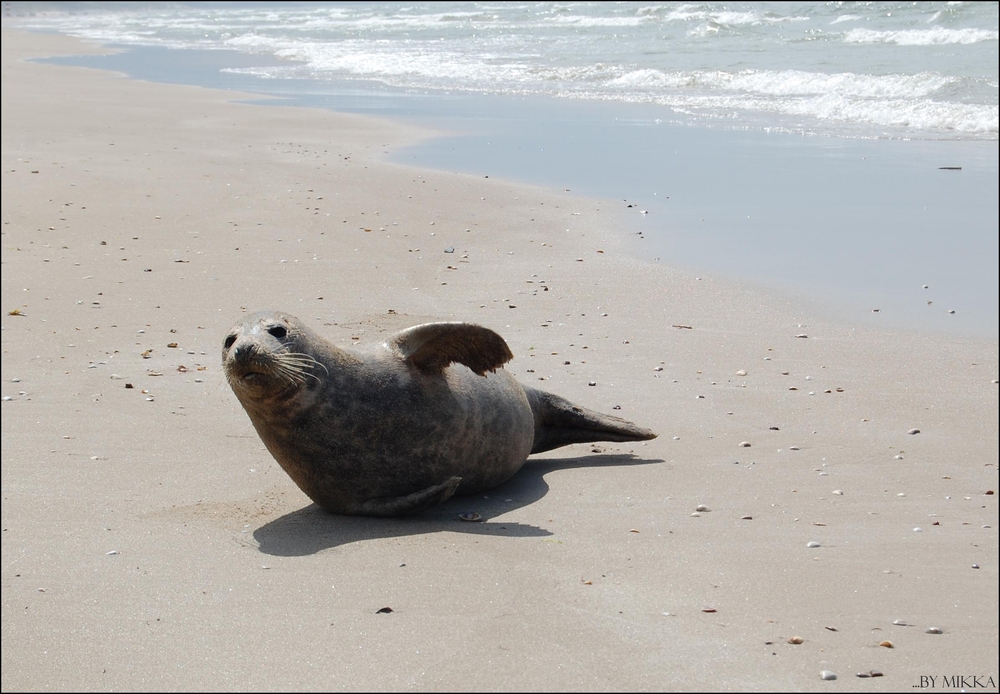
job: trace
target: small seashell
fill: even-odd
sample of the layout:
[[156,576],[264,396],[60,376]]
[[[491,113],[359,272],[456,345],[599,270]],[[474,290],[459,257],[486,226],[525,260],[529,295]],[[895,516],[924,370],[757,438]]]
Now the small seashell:
[[700,504],[696,507],[696,511],[701,512],[709,512],[710,510],[706,505]]
[[390,607],[384,607],[377,610],[375,614],[385,614],[392,613],[394,610]]
[[921,433],[919,429],[915,428],[911,429],[906,433],[913,435]]
[[788,644],[798,645],[803,643],[804,639],[799,636],[793,636],[787,639]]
[[837,675],[831,671],[827,670],[822,670],[819,677],[823,680],[828,681],[837,680]]
[[893,621],[893,625],[902,626],[908,626],[907,622],[901,619],[897,619]]
[[817,548],[822,547],[820,543],[815,541],[811,541],[807,543],[806,547],[809,548]]
[[825,629],[832,632],[836,632],[839,630],[835,627],[831,626],[826,626]]
[[874,678],[877,677],[882,677],[883,675],[882,671],[876,670],[870,670],[868,674],[869,674],[869,676]]
[[747,441],[744,441],[739,444],[739,447],[751,447],[751,443]]
[[930,634],[943,634],[943,630],[937,627],[928,627],[925,629],[925,633]]
[[703,607],[701,611],[705,613],[713,613],[717,612],[716,608],[712,607]]
[[894,646],[891,641],[886,640],[879,642],[879,646],[891,649],[895,647]]
[[747,374],[747,372],[746,371],[741,369],[742,370],[738,370],[736,373],[737,376],[746,376]]
[[459,515],[459,519],[470,522],[476,522],[481,520],[480,514],[473,512],[467,512]]
[[843,491],[838,489],[838,490],[831,491],[833,495],[843,495],[844,493]]

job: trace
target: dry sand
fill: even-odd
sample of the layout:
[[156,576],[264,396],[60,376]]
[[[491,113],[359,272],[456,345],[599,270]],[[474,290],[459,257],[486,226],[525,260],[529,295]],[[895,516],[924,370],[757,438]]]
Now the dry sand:
[[[3,32],[2,160],[2,689],[347,690],[908,690],[926,677],[965,675],[998,682],[997,344],[825,323],[788,299],[717,278],[695,276],[639,260],[611,203],[489,179],[384,164],[384,151],[428,134],[393,122],[307,109],[232,103],[235,94],[134,81],[110,73],[25,62],[24,58],[100,50],[63,37]],[[341,518],[318,511],[267,454],[221,374],[219,355],[226,330],[242,311],[287,309],[339,344],[380,339],[393,330],[429,320],[471,320],[501,332],[517,356],[507,367],[525,382],[656,429],[661,437],[647,444],[575,446],[539,456],[489,497],[460,497],[414,519]],[[485,523],[462,523],[463,511],[479,512]]]

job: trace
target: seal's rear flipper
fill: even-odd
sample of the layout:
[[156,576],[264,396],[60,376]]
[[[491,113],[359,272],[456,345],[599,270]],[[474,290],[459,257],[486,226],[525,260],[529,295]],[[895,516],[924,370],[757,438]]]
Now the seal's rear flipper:
[[599,413],[579,407],[558,396],[528,387],[524,387],[534,416],[535,432],[532,454],[549,450],[568,444],[602,441],[621,442],[655,439],[657,434],[624,419]]
[[396,516],[409,515],[421,512],[450,498],[455,492],[462,478],[455,476],[441,484],[405,496],[373,498],[357,504],[347,512],[353,515],[380,516]]
[[399,332],[386,342],[386,346],[401,358],[427,373],[439,373],[453,362],[462,363],[478,375],[485,376],[486,371],[494,371],[512,358],[513,354],[502,337],[493,331],[478,325],[458,322],[438,322],[418,325]]

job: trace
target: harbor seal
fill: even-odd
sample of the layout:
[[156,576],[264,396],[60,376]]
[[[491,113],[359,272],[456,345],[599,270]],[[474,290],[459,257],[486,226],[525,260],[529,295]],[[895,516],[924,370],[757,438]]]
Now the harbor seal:
[[225,337],[222,354],[225,376],[268,450],[307,497],[329,512],[353,515],[392,516],[418,513],[459,493],[476,493],[495,487],[517,473],[529,455],[576,442],[648,440],[657,435],[623,419],[586,410],[552,394],[524,386],[500,367],[514,356],[501,336],[482,326],[457,322],[428,323],[405,329],[378,345],[355,351],[338,348],[288,313],[258,312],[240,319]]

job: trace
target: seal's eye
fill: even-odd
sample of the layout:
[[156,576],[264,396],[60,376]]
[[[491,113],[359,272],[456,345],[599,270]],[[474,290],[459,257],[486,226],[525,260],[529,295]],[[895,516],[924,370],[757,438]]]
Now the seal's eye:
[[235,343],[236,339],[236,335],[230,335],[225,339],[224,344],[224,349],[229,349]]
[[275,326],[268,330],[269,334],[277,338],[284,338],[287,334],[287,330],[282,326]]

